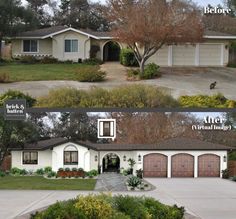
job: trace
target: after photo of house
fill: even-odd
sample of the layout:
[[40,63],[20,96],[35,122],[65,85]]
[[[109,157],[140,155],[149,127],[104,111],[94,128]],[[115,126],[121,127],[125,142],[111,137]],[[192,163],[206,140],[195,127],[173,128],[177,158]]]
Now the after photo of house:
[[[35,2],[31,0],[2,0],[0,7],[2,15],[0,40],[1,44],[0,75],[0,102],[7,96],[18,96],[27,95],[35,99],[33,107],[58,107],[62,108],[99,107],[145,108],[176,107],[235,108],[236,104],[235,90],[236,76],[236,37],[235,6],[231,0],[214,2],[205,2],[197,0],[191,2],[183,0],[177,1],[134,1],[118,0],[98,1],[56,0]],[[215,5],[220,9],[215,11]]]
[[[95,218],[111,218],[115,217],[138,218],[140,213],[143,217],[158,218],[162,213],[166,219],[197,218],[233,218],[235,211],[235,203],[236,151],[235,113],[198,112],[180,113],[135,112],[131,113],[117,112],[111,113],[52,112],[28,113],[25,120],[17,121],[4,120],[3,116],[0,117],[1,142],[0,179],[0,186],[1,218],[46,218],[61,215],[61,218],[66,218],[65,211],[69,218],[91,218],[96,214]],[[94,203],[99,203],[103,206],[107,206],[108,210],[103,212]],[[134,213],[132,206],[138,209]],[[92,213],[87,209],[93,208]],[[225,216],[225,211],[229,212]],[[87,203],[85,207],[83,203]]]

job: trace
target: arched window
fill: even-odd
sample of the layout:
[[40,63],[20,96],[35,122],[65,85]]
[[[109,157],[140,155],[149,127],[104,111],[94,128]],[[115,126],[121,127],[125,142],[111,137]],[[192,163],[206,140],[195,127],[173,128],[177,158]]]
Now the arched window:
[[66,147],[65,146],[64,153],[64,165],[78,165],[78,152],[77,148],[71,145],[70,145]]

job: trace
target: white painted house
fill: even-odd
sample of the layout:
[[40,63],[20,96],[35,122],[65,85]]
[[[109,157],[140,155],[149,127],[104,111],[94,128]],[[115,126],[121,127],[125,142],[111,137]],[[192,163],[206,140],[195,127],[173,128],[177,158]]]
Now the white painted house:
[[222,171],[227,168],[227,152],[233,148],[222,145],[194,139],[184,138],[181,137],[164,140],[159,143],[151,145],[125,144],[100,144],[74,141],[63,138],[56,138],[42,141],[32,144],[27,144],[22,148],[11,148],[12,162],[12,167],[17,167],[22,169],[33,170],[50,166],[55,172],[60,168],[72,167],[82,168],[86,171],[97,169],[100,164],[102,172],[111,171],[116,171],[129,168],[128,159],[131,158],[135,160],[134,172],[139,169],[144,170],[144,177],[222,177]]
[[[90,58],[90,53],[93,51],[96,58],[106,61],[118,61],[119,59],[120,49],[126,47],[126,45],[113,38],[109,32],[97,32],[89,30],[80,30],[69,27],[58,26],[48,28],[40,29],[34,31],[30,31],[22,33],[12,39],[12,57],[18,57],[28,55],[41,58],[46,56],[53,57],[63,61],[68,60],[78,61]],[[166,45],[149,59],[148,62],[153,62],[161,66],[227,66],[229,59],[229,47],[231,42],[236,39],[236,36],[213,31],[205,31],[202,43],[190,44],[187,42],[183,45]]]

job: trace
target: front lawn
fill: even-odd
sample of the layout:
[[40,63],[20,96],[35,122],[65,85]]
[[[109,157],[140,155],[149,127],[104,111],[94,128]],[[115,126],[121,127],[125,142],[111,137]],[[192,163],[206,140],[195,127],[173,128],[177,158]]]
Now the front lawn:
[[25,190],[93,190],[97,181],[94,179],[47,179],[41,176],[6,176],[0,178],[0,189]]
[[13,64],[8,64],[1,66],[0,67],[0,75],[5,74],[9,75],[9,78],[10,82],[23,81],[32,81],[53,80],[77,80],[78,78],[78,73],[86,71],[86,72],[90,70],[99,69],[98,65],[76,64],[64,64],[66,63],[60,64],[19,64],[11,63]]

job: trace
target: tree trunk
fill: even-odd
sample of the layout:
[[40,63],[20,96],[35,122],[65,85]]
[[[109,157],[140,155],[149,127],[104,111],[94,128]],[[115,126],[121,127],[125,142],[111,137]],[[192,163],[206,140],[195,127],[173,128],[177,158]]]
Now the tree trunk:
[[145,63],[144,59],[142,59],[139,65],[140,65],[140,76],[143,76],[144,73]]

